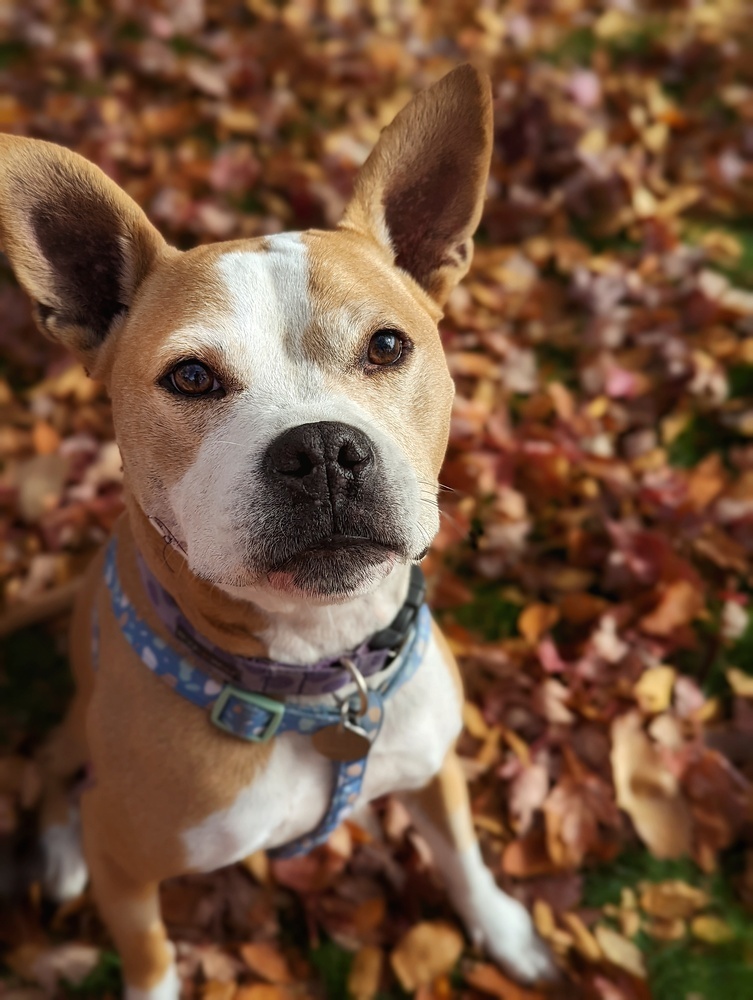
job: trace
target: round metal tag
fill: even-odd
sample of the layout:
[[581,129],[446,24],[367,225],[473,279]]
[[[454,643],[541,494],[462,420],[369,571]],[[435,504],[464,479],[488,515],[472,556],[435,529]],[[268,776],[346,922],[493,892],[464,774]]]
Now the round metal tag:
[[355,723],[346,720],[323,728],[312,734],[312,742],[316,750],[325,757],[334,761],[349,762],[362,759],[368,755],[372,742],[367,732]]

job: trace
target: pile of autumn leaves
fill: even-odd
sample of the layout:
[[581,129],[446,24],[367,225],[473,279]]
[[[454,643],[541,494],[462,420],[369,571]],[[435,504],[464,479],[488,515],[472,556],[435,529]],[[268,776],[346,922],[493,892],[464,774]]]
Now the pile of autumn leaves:
[[[417,4],[398,13],[371,6],[248,3],[245,10],[216,14],[211,5],[122,3],[111,20],[92,7],[43,3],[12,13],[7,69],[0,69],[0,126],[69,144],[105,167],[177,244],[337,222],[359,161],[409,95],[468,56],[490,69],[496,97],[495,156],[481,238],[471,274],[450,301],[442,332],[458,390],[443,484],[443,527],[426,567],[435,606],[465,672],[468,694],[462,752],[483,849],[498,876],[530,903],[538,926],[575,979],[576,995],[615,1000],[647,996],[642,957],[632,940],[639,927],[657,940],[723,941],[729,931],[705,893],[681,882],[625,888],[620,904],[599,912],[581,907],[577,871],[640,843],[660,859],[689,855],[708,873],[749,833],[753,687],[749,615],[753,504],[753,297],[745,288],[746,240],[728,224],[753,212],[753,89],[739,4],[731,2],[632,14],[602,4],[574,3],[568,18],[521,1],[499,16],[474,4],[439,13]],[[11,365],[0,383],[0,573],[9,606],[76,575],[119,513],[120,469],[102,392],[36,337],[20,292],[2,285],[0,343]],[[289,887],[303,901],[309,922],[355,953],[349,990],[363,1000],[376,996],[388,965],[404,988],[425,999],[454,994],[525,997],[486,963],[464,964],[462,988],[448,978],[464,946],[456,927],[422,917],[414,899],[404,904],[414,924],[390,917],[402,892],[392,856],[427,890],[425,849],[394,802],[381,815],[386,845],[354,829],[304,863],[250,864],[261,884]],[[239,958],[202,958],[185,943],[183,972],[211,1000],[291,997],[314,973],[281,956],[272,932]],[[33,805],[35,784],[16,755],[0,799],[3,825],[12,830],[22,794]],[[389,882],[391,906],[363,889],[364,858]],[[753,864],[738,885],[744,902],[753,899]],[[34,978],[28,951],[16,970]]]

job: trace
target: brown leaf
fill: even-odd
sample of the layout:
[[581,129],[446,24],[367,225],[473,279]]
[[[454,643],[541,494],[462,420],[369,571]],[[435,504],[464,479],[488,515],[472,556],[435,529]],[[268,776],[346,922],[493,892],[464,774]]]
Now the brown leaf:
[[390,960],[394,972],[403,988],[408,991],[416,990],[419,986],[430,985],[439,976],[452,970],[463,949],[463,938],[454,926],[438,921],[426,921],[414,925],[401,939],[391,953]]
[[642,728],[641,718],[639,712],[632,712],[614,719],[611,730],[612,742],[611,762],[618,805],[628,813],[639,835],[656,857],[663,858],[675,858],[689,853],[691,844],[691,821],[689,809],[681,793],[676,780],[664,767],[658,753]]
[[503,1000],[547,1000],[546,994],[533,989],[525,988],[504,976],[496,967],[488,963],[475,963],[464,970],[463,977],[467,984],[485,994]]
[[689,624],[703,608],[703,597],[699,590],[689,581],[681,579],[668,584],[662,593],[658,604],[652,612],[642,618],[640,624],[643,630],[651,635],[666,636],[670,634],[678,627]]
[[640,904],[643,910],[652,916],[665,919],[688,918],[707,906],[709,902],[709,896],[705,892],[679,880],[669,880],[664,882],[649,884],[642,889],[640,896]]
[[242,959],[249,969],[261,978],[271,983],[280,984],[288,984],[294,981],[287,960],[280,950],[277,944],[270,942],[253,942],[240,946],[239,952]]

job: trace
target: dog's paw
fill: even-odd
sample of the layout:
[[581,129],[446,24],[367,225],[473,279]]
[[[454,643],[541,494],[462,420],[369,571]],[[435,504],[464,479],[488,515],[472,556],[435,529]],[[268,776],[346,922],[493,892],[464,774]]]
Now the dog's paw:
[[481,900],[477,900],[468,923],[469,932],[475,943],[479,944],[499,966],[521,983],[532,983],[540,981],[554,981],[558,976],[557,967],[547,946],[536,932],[530,915],[523,905],[495,887]]
[[44,859],[44,866],[42,879],[44,895],[55,902],[61,903],[77,897],[83,892],[88,880],[88,871],[83,855],[78,811],[71,807],[67,824],[52,824],[42,833],[41,842]]

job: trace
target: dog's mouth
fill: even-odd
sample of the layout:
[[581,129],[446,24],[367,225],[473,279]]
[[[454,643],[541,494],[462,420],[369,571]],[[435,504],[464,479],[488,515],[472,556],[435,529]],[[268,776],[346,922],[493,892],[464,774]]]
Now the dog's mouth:
[[290,593],[295,592],[318,598],[345,599],[363,592],[387,575],[401,557],[405,557],[398,546],[391,546],[367,537],[347,534],[334,534],[311,543],[288,557],[268,570],[267,579],[274,589]]

